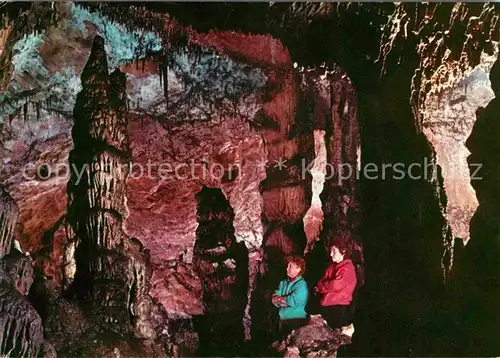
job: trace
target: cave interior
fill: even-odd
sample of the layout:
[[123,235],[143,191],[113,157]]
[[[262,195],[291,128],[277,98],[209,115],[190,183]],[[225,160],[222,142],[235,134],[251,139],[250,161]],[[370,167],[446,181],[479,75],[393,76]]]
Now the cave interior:
[[[0,66],[0,356],[161,356],[497,356],[500,352],[500,182],[498,137],[500,133],[500,5],[496,3],[355,3],[1,2]],[[310,301],[306,310],[313,316],[314,288],[331,262],[327,248],[338,240],[356,249],[356,265],[363,273],[363,282],[356,291],[353,337],[346,337],[314,318],[285,341],[285,347],[273,347],[279,323],[278,309],[270,303],[274,292],[286,275],[287,256],[304,257]]]

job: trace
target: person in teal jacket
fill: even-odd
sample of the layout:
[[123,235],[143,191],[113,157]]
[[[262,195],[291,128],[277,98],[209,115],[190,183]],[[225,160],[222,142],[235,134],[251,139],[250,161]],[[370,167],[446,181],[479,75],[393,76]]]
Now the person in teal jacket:
[[307,284],[302,276],[305,271],[305,262],[303,258],[296,256],[288,258],[287,273],[288,278],[281,281],[278,288],[272,297],[272,303],[279,308],[280,324],[280,337],[283,338],[293,331],[306,323],[308,314],[305,310],[309,294]]

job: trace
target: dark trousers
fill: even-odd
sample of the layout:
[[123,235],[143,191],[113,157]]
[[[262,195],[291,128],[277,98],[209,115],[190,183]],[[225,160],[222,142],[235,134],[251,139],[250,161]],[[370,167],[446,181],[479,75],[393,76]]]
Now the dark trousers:
[[332,329],[339,328],[346,326],[352,323],[352,314],[350,305],[336,305],[330,306],[321,307],[319,312],[322,316],[327,322]]
[[298,319],[294,319],[280,320],[279,325],[279,334],[280,340],[285,338],[294,330],[305,325],[307,322],[307,318],[296,318]]

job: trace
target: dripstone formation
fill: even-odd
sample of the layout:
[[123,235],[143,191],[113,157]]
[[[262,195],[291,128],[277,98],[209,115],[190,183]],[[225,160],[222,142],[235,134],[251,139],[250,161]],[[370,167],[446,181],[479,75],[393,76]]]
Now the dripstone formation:
[[14,201],[4,188],[0,188],[0,258],[10,252],[12,241],[12,237],[14,233],[14,228],[18,218],[19,212],[18,208]]
[[18,214],[18,208],[15,202],[4,189],[0,187],[0,210],[1,214],[0,227],[1,238],[0,255],[0,356],[36,356],[45,351],[42,321],[39,315],[26,297],[33,281],[33,264],[31,258],[21,253],[15,249],[11,251],[13,230]]
[[196,232],[197,239],[195,245],[194,262],[197,273],[201,280],[203,288],[203,294],[204,314],[199,323],[200,341],[201,348],[211,354],[215,354],[222,349],[226,352],[240,348],[244,333],[243,318],[246,301],[246,294],[248,283],[248,258],[246,248],[243,243],[236,244],[233,225],[234,214],[232,209],[220,189],[203,188],[197,195],[197,213],[199,225]]
[[101,324],[118,333],[127,333],[134,325],[138,334],[148,338],[154,338],[155,332],[147,323],[151,303],[148,293],[147,253],[138,241],[127,237],[122,230],[122,223],[125,212],[125,184],[128,173],[128,137],[126,129],[125,75],[118,71],[109,74],[103,38],[96,37],[89,59],[81,77],[83,90],[78,95],[74,113],[73,141],[74,147],[70,154],[71,175],[68,185],[68,213],[67,217],[68,249],[74,250],[74,256],[67,255],[74,263],[64,263],[73,269],[67,270],[65,279],[69,294],[88,304],[95,316],[99,318]]

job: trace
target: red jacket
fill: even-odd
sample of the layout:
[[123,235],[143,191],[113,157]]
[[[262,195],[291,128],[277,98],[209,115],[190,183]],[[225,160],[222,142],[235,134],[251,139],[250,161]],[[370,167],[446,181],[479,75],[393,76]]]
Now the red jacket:
[[316,289],[321,295],[320,306],[344,305],[348,305],[352,302],[352,297],[356,284],[356,274],[354,265],[350,259],[346,259],[341,262],[331,264],[327,269],[323,278],[317,284]]

